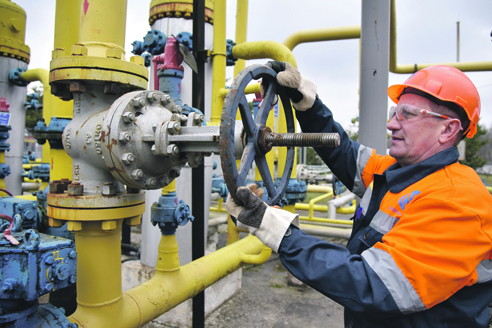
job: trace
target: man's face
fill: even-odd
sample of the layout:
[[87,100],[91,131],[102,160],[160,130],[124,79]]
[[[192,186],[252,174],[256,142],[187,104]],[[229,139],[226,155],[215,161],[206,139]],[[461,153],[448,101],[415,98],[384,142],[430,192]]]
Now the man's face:
[[[389,154],[396,159],[400,165],[406,166],[418,163],[432,156],[440,151],[441,144],[439,141],[439,137],[442,126],[442,119],[429,115],[421,115],[414,120],[404,121],[399,121],[395,116],[391,119],[387,126],[391,133],[392,142]],[[424,109],[431,110],[430,104],[430,100],[414,94],[403,94],[400,99],[398,105],[411,105]]]

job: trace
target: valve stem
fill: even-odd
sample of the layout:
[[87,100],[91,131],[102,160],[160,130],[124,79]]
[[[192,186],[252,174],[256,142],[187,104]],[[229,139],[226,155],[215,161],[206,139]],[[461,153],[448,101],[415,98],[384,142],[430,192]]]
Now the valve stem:
[[334,148],[340,145],[340,137],[338,133],[265,133],[265,144],[273,146],[296,147],[325,147]]

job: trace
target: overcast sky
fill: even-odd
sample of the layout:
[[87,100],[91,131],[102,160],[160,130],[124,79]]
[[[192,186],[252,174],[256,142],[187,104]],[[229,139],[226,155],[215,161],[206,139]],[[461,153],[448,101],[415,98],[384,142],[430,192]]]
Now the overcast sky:
[[[456,22],[460,20],[460,58],[462,62],[492,61],[491,22],[492,0],[396,0],[397,24],[398,64],[431,63],[444,63],[455,62],[457,57],[457,33]],[[334,111],[336,119],[345,127],[350,127],[350,120],[358,115],[359,65],[359,40],[342,40],[326,42],[301,44],[293,50],[300,72],[318,85],[318,93],[321,99]],[[289,35],[300,30],[357,25],[361,23],[361,0],[318,0],[314,1],[280,0],[249,0],[249,10],[248,41],[276,41],[282,43]],[[55,0],[12,0],[26,10],[27,18],[26,44],[31,48],[31,61],[29,68],[49,68],[53,43]],[[128,0],[127,26],[125,47],[127,52],[126,57],[131,57],[132,43],[135,39],[141,41],[149,29],[148,20],[150,0]],[[469,72],[468,75],[478,88],[482,102],[482,123],[488,127],[492,127],[492,72]],[[236,0],[227,0],[227,38],[235,40]],[[389,73],[389,84],[401,83],[410,75]],[[269,59],[252,61],[246,64],[265,63]],[[228,70],[228,78],[232,78],[232,70]]]

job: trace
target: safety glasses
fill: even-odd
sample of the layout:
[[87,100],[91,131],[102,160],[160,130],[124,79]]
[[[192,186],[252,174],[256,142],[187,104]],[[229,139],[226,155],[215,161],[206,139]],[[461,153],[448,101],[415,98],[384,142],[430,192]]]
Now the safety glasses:
[[402,104],[404,105],[393,106],[390,108],[389,115],[389,122],[395,115],[399,122],[403,122],[416,121],[426,116],[424,115],[429,115],[440,118],[446,119],[450,119],[450,117],[439,113],[434,112],[414,106],[406,104]]

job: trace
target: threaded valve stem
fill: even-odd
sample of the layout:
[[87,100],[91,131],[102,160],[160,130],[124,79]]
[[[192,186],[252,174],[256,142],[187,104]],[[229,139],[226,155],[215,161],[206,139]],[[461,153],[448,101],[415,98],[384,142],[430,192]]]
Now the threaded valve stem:
[[273,146],[296,147],[323,147],[334,148],[340,145],[340,137],[338,133],[266,133],[265,138],[265,144]]

